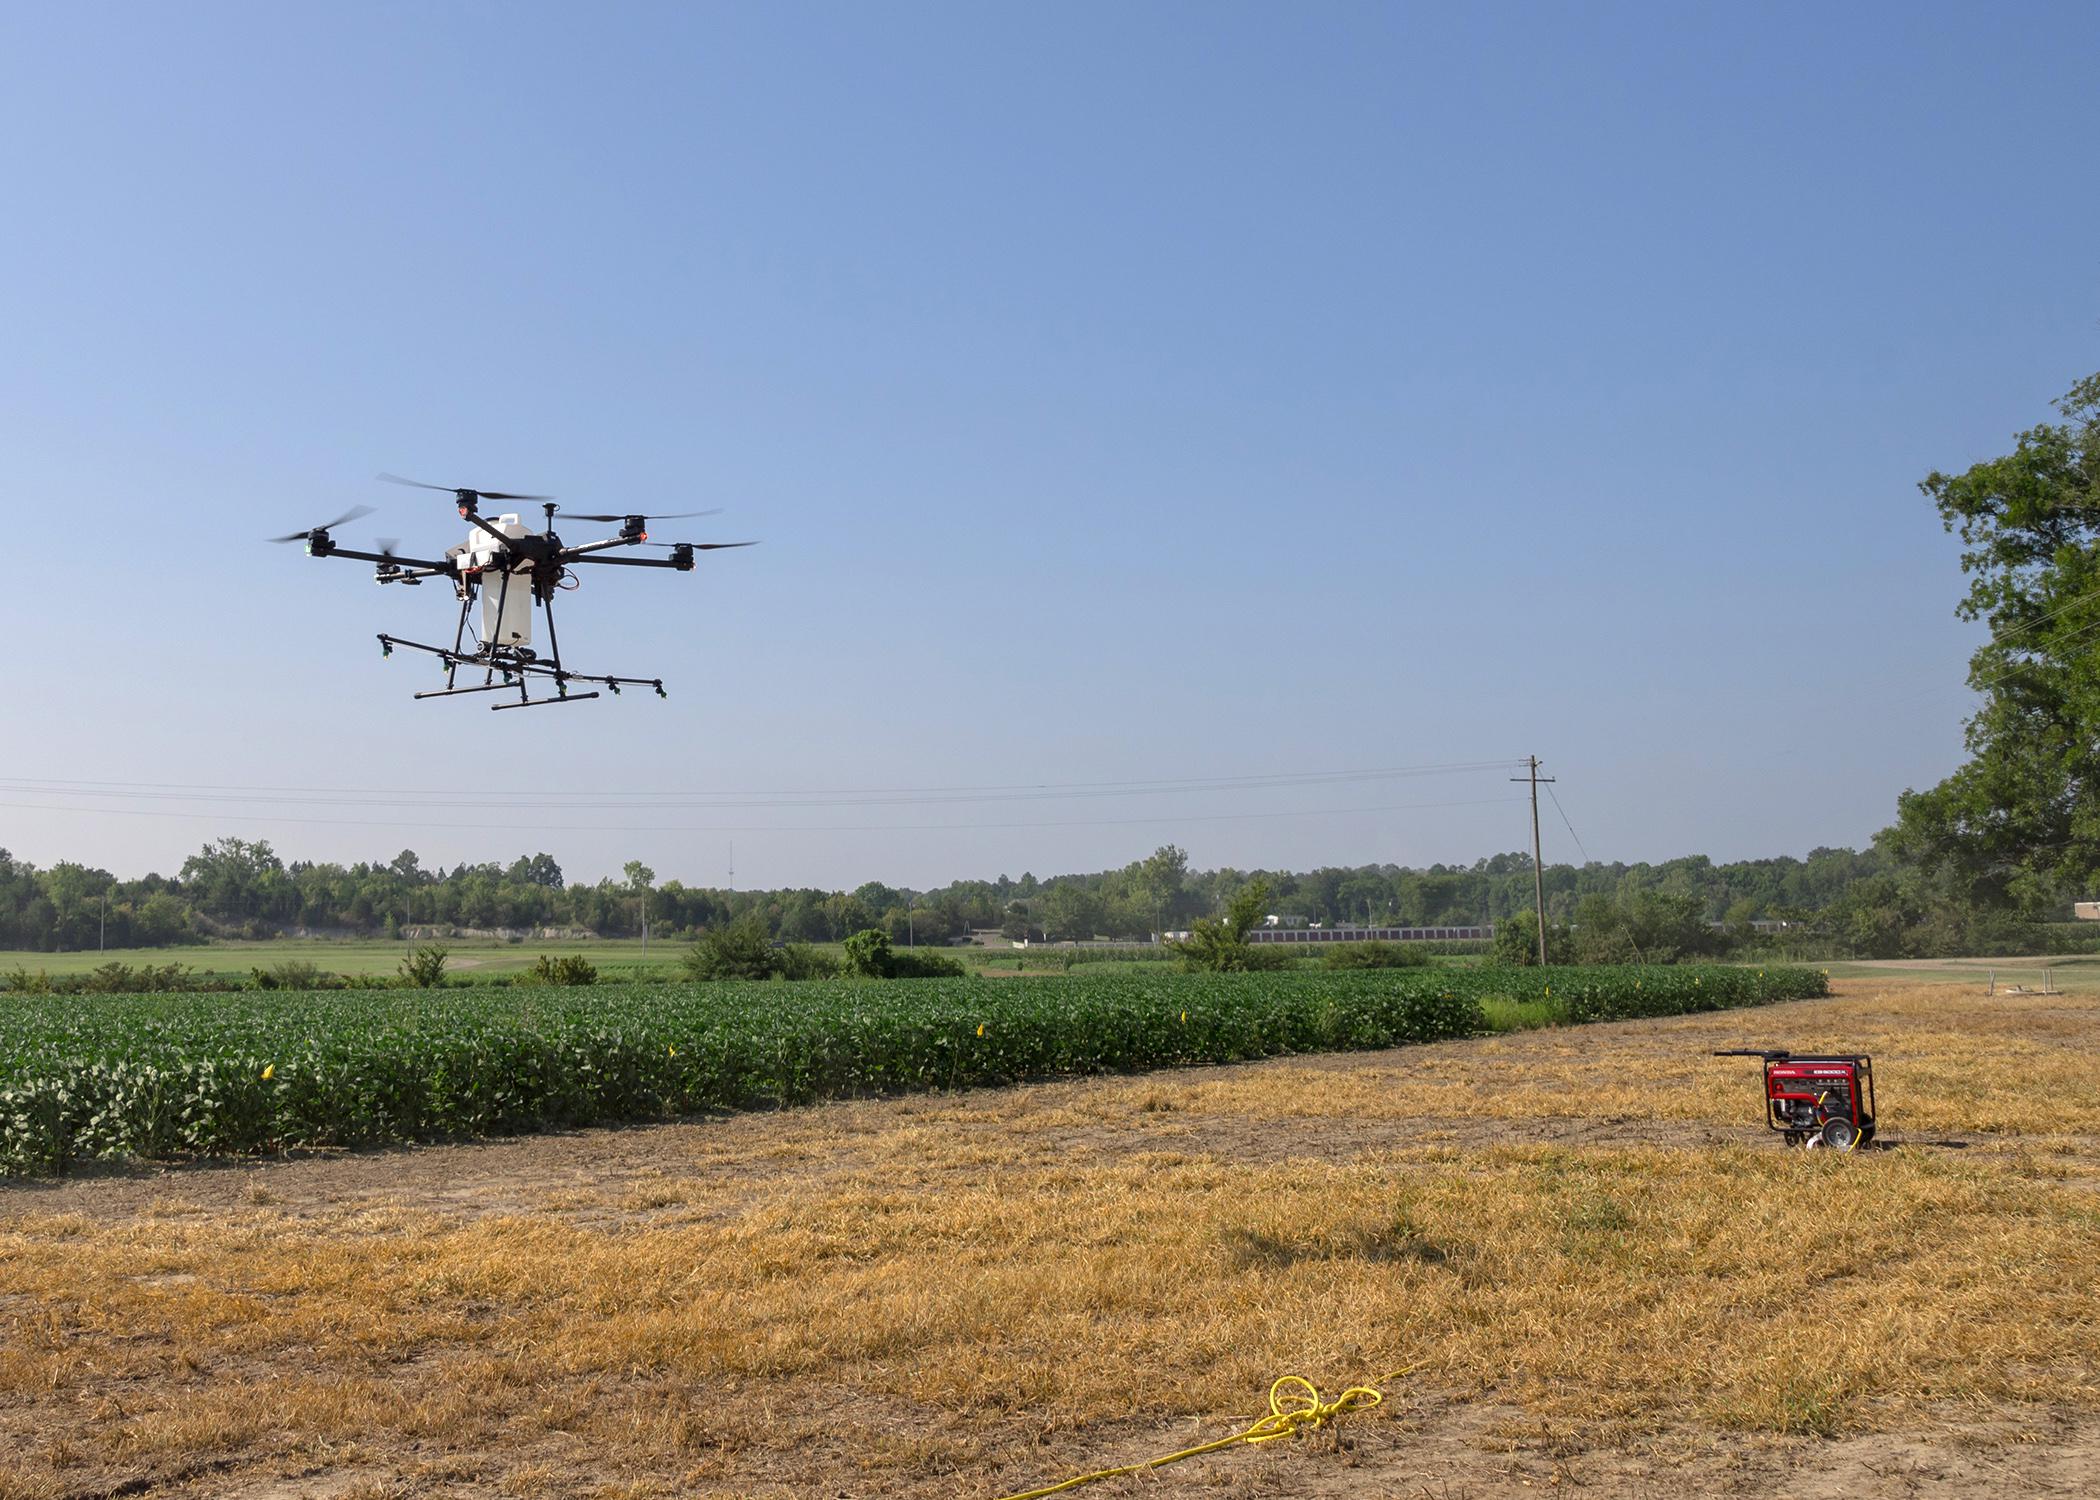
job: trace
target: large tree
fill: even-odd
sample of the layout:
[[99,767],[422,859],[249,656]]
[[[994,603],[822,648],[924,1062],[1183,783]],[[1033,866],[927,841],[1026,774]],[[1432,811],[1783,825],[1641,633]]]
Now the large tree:
[[1172,843],[1161,846],[1150,856],[1130,867],[1135,893],[1155,929],[1165,929],[1181,898],[1188,872],[1188,857],[1185,851]]
[[2017,435],[2015,451],[1952,476],[1934,472],[1920,486],[1964,544],[1962,565],[1972,582],[1958,613],[1988,625],[1992,638],[1971,657],[1969,682],[1984,698],[1966,730],[1970,760],[1937,787],[1904,793],[1890,841],[1896,851],[1956,880],[1972,898],[2040,914],[2076,895],[2091,894],[2100,872],[2100,374],[2083,381],[2055,404],[2062,418]]

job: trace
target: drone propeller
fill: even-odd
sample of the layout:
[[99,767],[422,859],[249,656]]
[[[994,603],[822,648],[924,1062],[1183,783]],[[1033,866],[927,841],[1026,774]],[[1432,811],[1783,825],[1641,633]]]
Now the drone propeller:
[[380,537],[375,539],[379,550],[382,555],[390,560],[394,557],[400,543],[400,539]]
[[542,501],[553,498],[545,495],[525,494],[479,490],[469,488],[441,486],[381,472],[377,477],[383,481],[411,487],[416,487],[451,494],[463,501],[481,499],[523,501]]
[[570,512],[563,513],[567,518],[595,522],[611,522],[636,520],[644,522],[655,520],[692,518],[720,514],[720,509],[716,508],[697,512],[679,513],[659,513],[589,514]]
[[757,541],[746,541],[731,543],[663,543],[659,542],[643,543],[638,545],[695,551],[732,549],[758,545]]
[[326,532],[337,526],[371,513],[374,507],[359,505],[337,518],[321,525],[284,536],[266,539],[276,543],[287,543],[307,540],[315,531]]

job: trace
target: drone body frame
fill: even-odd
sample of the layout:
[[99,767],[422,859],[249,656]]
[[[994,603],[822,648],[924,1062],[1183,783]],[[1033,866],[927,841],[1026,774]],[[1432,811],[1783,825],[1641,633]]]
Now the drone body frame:
[[[475,693],[517,691],[516,701],[491,704],[498,710],[595,699],[600,686],[617,696],[623,686],[647,687],[666,697],[662,678],[576,672],[563,666],[553,612],[554,594],[573,587],[571,568],[580,564],[694,571],[696,552],[754,545],[750,543],[648,543],[648,514],[573,517],[580,520],[622,522],[618,536],[573,546],[564,544],[553,528],[557,506],[547,497],[449,488],[469,529],[465,541],[440,559],[404,558],[386,541],[376,553],[339,546],[331,529],[368,512],[363,506],[330,523],[272,541],[305,541],[308,555],[373,562],[376,583],[414,586],[439,576],[452,581],[460,606],[452,646],[434,645],[382,632],[377,636],[386,657],[397,647],[438,656],[446,670],[446,687],[413,694],[417,700]],[[482,514],[483,500],[543,501],[545,529],[532,531],[518,513]],[[604,554],[641,545],[669,546],[666,558],[617,557]],[[548,650],[544,657],[533,646],[533,610],[545,613]],[[480,629],[469,631],[477,597],[483,604]],[[533,696],[533,682],[552,683],[553,696]],[[448,489],[382,474],[382,479],[423,488]],[[593,691],[571,693],[570,683],[595,684]],[[462,669],[483,681],[460,683]]]

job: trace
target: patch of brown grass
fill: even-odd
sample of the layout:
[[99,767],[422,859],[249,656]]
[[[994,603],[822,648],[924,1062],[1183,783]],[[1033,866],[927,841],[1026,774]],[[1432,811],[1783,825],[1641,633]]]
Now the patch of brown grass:
[[1510,1119],[1572,1116],[1611,1121],[1736,1123],[1757,1118],[1757,1062],[1707,1056],[1718,1047],[1770,1046],[1874,1054],[1882,1114],[1910,1133],[1978,1131],[2041,1134],[2100,1132],[2100,1090],[2095,1090],[2094,997],[1987,997],[1966,987],[1911,986],[1893,991],[1840,982],[1838,998],[1646,1023],[1520,1033],[1471,1044],[1385,1054],[1378,1065],[1284,1069],[1300,1086],[1294,1090],[1269,1071],[1232,1073],[1172,1097],[1179,1108],[1231,1115],[1277,1114],[1344,1119]]
[[[2090,1291],[2100,1260],[2100,1198],[2089,1128],[2100,1118],[2100,1000],[1980,1002],[1915,990],[1742,1013],[1427,1047],[1363,1058],[1074,1084],[739,1122],[741,1170],[673,1154],[599,1193],[565,1180],[535,1209],[461,1215],[425,1197],[336,1204],[251,1185],[110,1215],[0,1204],[0,1497],[61,1495],[99,1474],[182,1476],[202,1461],[260,1472],[379,1466],[409,1488],[656,1493],[1000,1493],[1093,1461],[1142,1456],[1243,1422],[1273,1376],[1300,1371],[1332,1390],[1426,1360],[1411,1389],[1510,1408],[1592,1444],[1690,1423],[1713,1432],[1824,1434],[1912,1427],[1944,1411],[2100,1405],[2100,1330]],[[1760,1040],[1876,1051],[1891,1136],[1967,1133],[1969,1150],[1921,1144],[1845,1157],[1782,1151],[1758,1130],[1754,1063],[1702,1054]],[[1572,1118],[1624,1138],[1440,1144],[1403,1129],[1366,1143],[1345,1124]],[[632,1131],[635,1143],[708,1138]]]

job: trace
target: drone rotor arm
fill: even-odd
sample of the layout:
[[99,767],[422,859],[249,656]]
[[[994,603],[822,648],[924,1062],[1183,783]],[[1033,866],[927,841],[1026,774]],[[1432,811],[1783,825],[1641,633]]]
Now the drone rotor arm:
[[557,555],[560,562],[600,560],[589,555],[609,549],[641,545],[639,538],[621,537],[565,548]]
[[572,556],[566,552],[562,555],[564,561],[580,563],[661,568],[677,568],[678,564],[672,559],[660,559],[612,557],[582,554]]
[[465,513],[465,519],[475,526],[486,532],[507,547],[515,540],[504,533],[477,512]]
[[359,551],[337,547],[328,552],[327,556],[394,565],[404,570],[413,569],[426,569],[435,574],[449,574],[454,570],[450,561],[436,561],[406,557],[388,552],[379,553]]

